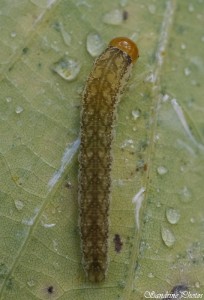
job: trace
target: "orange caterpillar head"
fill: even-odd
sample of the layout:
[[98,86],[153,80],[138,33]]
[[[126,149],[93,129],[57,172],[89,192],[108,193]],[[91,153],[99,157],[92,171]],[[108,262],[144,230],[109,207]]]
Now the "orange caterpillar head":
[[112,39],[109,44],[109,46],[117,48],[126,53],[131,59],[133,63],[135,63],[139,56],[139,52],[137,46],[133,41],[128,38],[124,37],[118,37],[113,39]]

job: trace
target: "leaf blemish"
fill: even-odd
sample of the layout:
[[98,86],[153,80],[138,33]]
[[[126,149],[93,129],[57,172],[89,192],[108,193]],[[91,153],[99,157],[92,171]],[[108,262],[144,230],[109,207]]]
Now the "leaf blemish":
[[115,250],[118,254],[121,250],[123,245],[123,241],[122,243],[121,238],[119,234],[115,234],[115,236],[113,240],[115,245]]

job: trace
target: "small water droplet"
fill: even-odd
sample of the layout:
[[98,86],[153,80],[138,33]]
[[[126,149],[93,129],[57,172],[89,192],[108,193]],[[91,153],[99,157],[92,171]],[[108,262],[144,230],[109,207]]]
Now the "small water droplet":
[[202,42],[204,42],[204,36],[202,36],[201,39]]
[[190,190],[185,186],[184,185],[183,189],[180,190],[179,193],[181,197],[181,201],[185,203],[187,203],[191,201],[192,199],[192,194]]
[[156,81],[156,75],[152,72],[150,72],[146,77],[144,80],[144,82],[146,82],[155,83]]
[[103,22],[106,24],[115,25],[120,25],[123,21],[123,11],[118,9],[116,9],[111,11],[110,11],[105,14],[103,18]]
[[188,9],[189,12],[193,12],[194,11],[194,7],[193,4],[189,4]]
[[14,202],[17,209],[18,210],[22,210],[24,206],[24,203],[20,200],[15,200]]
[[171,230],[170,230],[166,228],[162,228],[161,234],[162,236],[162,238],[166,246],[171,247],[173,246],[176,240],[174,235]]
[[12,98],[10,97],[6,97],[7,104],[8,102],[9,104],[12,100]]
[[168,169],[167,168],[163,166],[159,166],[157,169],[157,173],[160,175],[163,175],[167,173],[168,171]]
[[182,43],[181,45],[181,49],[184,50],[186,49],[186,44]]
[[153,273],[149,272],[151,273],[148,273],[148,277],[150,278],[154,278],[154,277]]
[[56,72],[58,74],[64,79],[68,81],[70,81],[74,80],[77,76],[79,72],[81,67],[78,61],[75,60],[71,58],[63,58],[57,62],[53,65],[52,70]]
[[71,44],[71,34],[70,36],[69,32],[67,32],[64,28],[63,24],[61,23],[59,23],[61,33],[64,41],[67,46],[70,46]]
[[120,4],[123,8],[124,7],[127,5],[128,1],[129,0],[120,0]]
[[23,112],[24,109],[20,106],[17,106],[15,110],[16,113],[19,114],[22,112]]
[[177,224],[180,218],[180,214],[179,211],[173,208],[167,208],[166,213],[167,221],[168,219],[169,223],[173,224]]
[[31,280],[27,281],[27,283],[29,287],[33,287],[35,285],[35,281],[33,279],[29,279]]
[[104,42],[99,34],[93,32],[88,34],[86,44],[87,50],[92,57],[94,57],[99,56],[102,52],[104,48]]
[[191,73],[190,69],[189,68],[185,68],[184,71],[185,76],[189,76]]
[[13,39],[14,38],[18,35],[17,34],[14,30],[13,33],[12,31],[10,35]]
[[151,14],[155,14],[156,10],[156,6],[153,4],[151,5],[150,6],[149,4],[148,9]]
[[162,100],[163,102],[167,102],[169,100],[170,96],[168,94],[164,94],[163,96],[162,94]]
[[200,282],[198,280],[196,283],[195,281],[195,286],[196,288],[200,288]]
[[193,225],[195,223],[195,219],[192,217],[191,219],[190,217],[190,221]]
[[139,110],[133,110],[132,113],[133,120],[137,120],[139,117],[141,113]]

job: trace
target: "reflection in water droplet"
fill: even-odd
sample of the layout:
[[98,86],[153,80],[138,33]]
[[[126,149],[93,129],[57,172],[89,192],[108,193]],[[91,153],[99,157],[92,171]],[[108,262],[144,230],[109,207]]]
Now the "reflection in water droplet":
[[15,200],[14,202],[17,209],[18,210],[22,210],[24,206],[24,203],[20,200]]
[[139,110],[135,110],[131,112],[133,113],[132,114],[133,120],[137,120],[138,119],[140,115],[140,111]]
[[169,223],[173,224],[177,224],[180,218],[180,214],[179,211],[173,208],[167,208],[166,213],[167,221],[168,219]]
[[123,11],[118,9],[114,9],[116,10],[113,10],[105,14],[103,18],[103,22],[107,24],[114,25],[120,25],[123,21]]
[[24,109],[20,106],[17,106],[15,110],[16,113],[19,114],[22,112],[23,112]]
[[99,34],[95,33],[89,33],[87,37],[87,41],[86,44],[87,50],[92,57],[94,57],[99,56],[102,52],[104,48],[104,42]]
[[161,234],[162,236],[162,238],[166,246],[171,247],[173,246],[176,240],[174,235],[170,230],[166,228],[162,228]]
[[167,168],[163,166],[159,166],[157,169],[157,171],[159,175],[163,175],[167,173],[168,171],[168,169]]
[[58,74],[64,79],[68,81],[70,81],[74,80],[77,76],[79,72],[81,67],[78,61],[75,60],[71,58],[63,58],[57,62],[53,65],[52,70],[56,72]]

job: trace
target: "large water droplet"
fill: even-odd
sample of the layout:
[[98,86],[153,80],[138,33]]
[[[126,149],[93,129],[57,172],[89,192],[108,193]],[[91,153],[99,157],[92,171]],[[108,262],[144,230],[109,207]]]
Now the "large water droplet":
[[20,200],[15,200],[14,202],[16,207],[18,210],[22,210],[24,206],[24,203]]
[[104,48],[104,42],[99,34],[92,32],[94,33],[89,33],[87,37],[87,41],[86,44],[87,50],[92,57],[94,57],[99,56],[102,52]]
[[105,14],[103,18],[103,22],[107,24],[116,25],[120,25],[123,21],[123,11],[118,9],[116,9],[111,11],[110,11]]
[[64,79],[68,81],[70,81],[74,80],[77,76],[80,70],[80,66],[79,62],[71,58],[67,58],[65,57],[60,60],[53,65],[52,69]]
[[157,173],[160,175],[163,175],[167,173],[168,171],[168,169],[167,168],[163,166],[159,166],[157,169]]
[[171,230],[170,230],[166,228],[162,228],[161,234],[162,236],[162,238],[166,246],[171,247],[173,246],[176,240],[174,235]]
[[167,221],[168,219],[169,223],[173,224],[177,224],[180,218],[180,212],[177,210],[173,208],[167,208],[166,213]]

